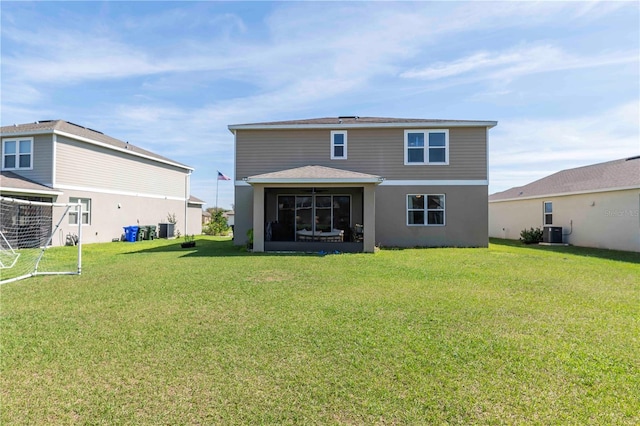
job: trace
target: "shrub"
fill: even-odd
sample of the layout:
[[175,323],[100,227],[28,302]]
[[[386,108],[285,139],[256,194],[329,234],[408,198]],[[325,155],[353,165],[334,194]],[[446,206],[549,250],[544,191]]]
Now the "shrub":
[[536,244],[543,241],[543,230],[539,228],[530,228],[529,230],[525,229],[521,231],[520,236],[520,240],[525,244]]
[[227,224],[227,220],[223,217],[223,213],[220,211],[218,211],[213,214],[211,222],[209,223],[203,228],[203,232],[207,235],[221,236],[225,236],[229,234],[230,227]]

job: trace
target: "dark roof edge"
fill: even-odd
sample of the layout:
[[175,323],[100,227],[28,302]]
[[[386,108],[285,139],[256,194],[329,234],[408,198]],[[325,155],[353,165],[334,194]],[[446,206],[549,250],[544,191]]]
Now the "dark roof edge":
[[315,123],[311,122],[295,123],[280,122],[268,123],[238,124],[232,124],[227,127],[232,132],[235,130],[276,130],[299,129],[331,129],[335,130],[361,128],[433,128],[444,127],[448,128],[459,127],[482,127],[491,128],[497,126],[497,121],[451,120],[428,120],[381,122],[363,122],[338,123],[337,119],[335,123]]

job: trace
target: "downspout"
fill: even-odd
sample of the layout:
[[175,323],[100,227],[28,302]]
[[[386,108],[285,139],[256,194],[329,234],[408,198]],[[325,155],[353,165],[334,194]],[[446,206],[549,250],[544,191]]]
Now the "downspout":
[[185,176],[185,238],[187,234],[188,236],[188,205],[189,201],[190,183],[190,178],[191,170],[189,170],[187,174]]

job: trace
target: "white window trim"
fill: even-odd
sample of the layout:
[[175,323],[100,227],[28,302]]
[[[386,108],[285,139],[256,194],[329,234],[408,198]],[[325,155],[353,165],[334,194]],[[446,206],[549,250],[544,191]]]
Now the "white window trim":
[[[34,156],[34,137],[17,137],[12,138],[2,138],[2,157],[0,158],[2,170],[33,170]],[[16,148],[15,161],[16,167],[10,168],[5,168],[5,146],[6,142],[16,142]],[[30,141],[30,163],[29,167],[19,167],[20,161],[20,145],[19,147],[21,141]]]
[[[406,224],[409,227],[441,227],[446,226],[446,194],[406,194],[405,200],[406,204],[405,214]],[[428,209],[427,198],[430,196],[439,196],[443,197],[444,203],[444,209]],[[409,209],[409,197],[419,195],[425,198],[425,209]],[[409,211],[424,211],[425,224],[409,224]],[[428,211],[443,211],[443,224],[428,224]]]
[[[330,157],[333,160],[346,160],[347,158],[347,131],[331,131],[331,139],[330,144],[331,148]],[[334,136],[336,135],[339,134],[343,135],[344,145],[343,144],[344,149],[343,151],[344,155],[342,156],[336,156],[334,155],[335,151],[335,149],[334,149],[336,145],[334,144],[335,140]]]
[[[544,201],[543,204],[543,226],[549,226],[553,225],[553,202],[551,201]],[[547,213],[546,211],[546,207],[547,203],[551,205],[551,212]],[[547,215],[551,215],[551,219],[550,223],[547,223]]]
[[[412,166],[413,165],[449,165],[449,129],[404,129],[404,165]],[[429,154],[429,133],[445,133],[445,162],[428,162]],[[424,151],[424,157],[425,161],[421,162],[408,162],[408,133],[423,133],[425,146],[423,147]]]
[[75,197],[69,197],[69,203],[80,203],[84,200],[88,200],[88,210],[82,210],[82,215],[87,215],[87,223],[82,223],[82,217],[78,217],[76,208],[72,208],[69,212],[69,225],[78,225],[78,222],[72,223],[71,220],[72,214],[75,214],[76,220],[79,220],[82,226],[91,226],[91,220],[92,200],[91,198]]

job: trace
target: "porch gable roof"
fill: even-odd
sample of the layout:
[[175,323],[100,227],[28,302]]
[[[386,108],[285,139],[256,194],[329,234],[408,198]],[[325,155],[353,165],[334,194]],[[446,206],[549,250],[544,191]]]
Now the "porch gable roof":
[[38,195],[44,195],[48,196],[55,195],[61,195],[62,192],[48,186],[41,184],[9,171],[4,171],[0,173],[1,177],[0,192],[10,193],[20,193]]
[[246,177],[245,181],[250,184],[330,184],[341,183],[364,184],[380,184],[385,178],[375,175],[315,165],[310,165],[301,167]]

